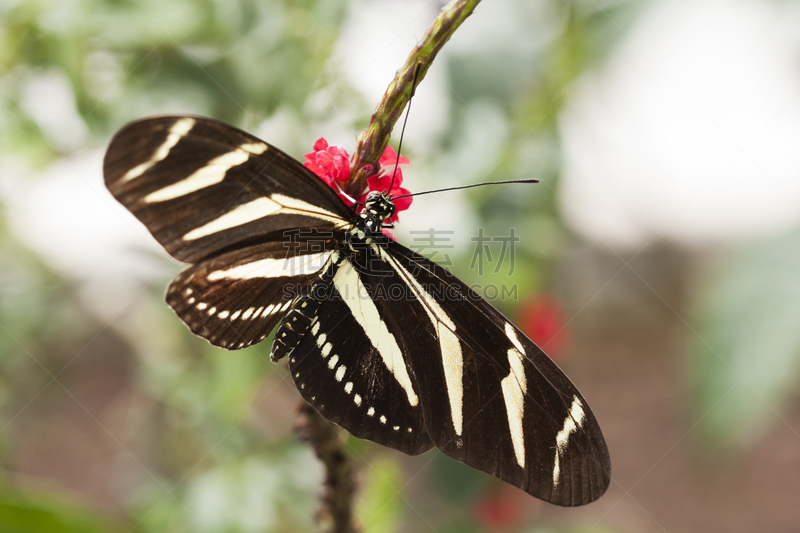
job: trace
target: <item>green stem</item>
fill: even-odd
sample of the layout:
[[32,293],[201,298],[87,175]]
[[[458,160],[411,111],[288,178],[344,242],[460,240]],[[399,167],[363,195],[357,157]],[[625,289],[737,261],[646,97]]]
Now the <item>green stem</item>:
[[440,12],[433,23],[408,57],[405,63],[397,72],[373,114],[369,125],[360,135],[357,142],[348,192],[357,196],[365,189],[367,177],[378,168],[378,161],[388,144],[393,127],[401,115],[411,95],[415,69],[420,65],[417,77],[417,86],[424,77],[437,54],[455,31],[474,10],[480,0],[451,0]]

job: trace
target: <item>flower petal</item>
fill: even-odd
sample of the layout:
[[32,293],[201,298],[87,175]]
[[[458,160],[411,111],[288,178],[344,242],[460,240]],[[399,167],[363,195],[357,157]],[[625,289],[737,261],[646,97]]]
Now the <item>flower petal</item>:
[[391,176],[383,174],[376,174],[367,178],[367,184],[370,191],[382,191],[388,189],[391,183]]
[[324,137],[320,137],[314,144],[313,146],[314,150],[318,152],[327,149],[329,145],[327,141]]
[[335,155],[332,162],[333,164],[333,172],[337,180],[341,181],[345,181],[349,179],[350,175],[350,168],[349,159],[341,156],[342,155]]
[[[379,165],[382,167],[394,166],[397,163],[398,159],[397,153],[395,151],[391,146],[387,146],[379,160]],[[410,163],[409,159],[405,157],[399,157],[399,165],[406,165]]]
[[[393,199],[397,212],[407,210],[410,206],[413,201],[413,197],[409,196],[405,196],[407,197]],[[410,194],[409,190],[402,188],[392,189],[392,196],[400,196]]]
[[[390,177],[389,181],[393,189],[398,187],[402,184],[403,180],[403,173],[401,168],[397,168],[396,172],[391,171],[386,175]],[[395,175],[393,181],[391,178],[393,173]]]
[[320,177],[322,177],[324,173],[323,169],[312,160],[311,160],[304,162],[304,166],[310,170],[315,174]]
[[330,146],[327,150],[327,152],[335,156],[340,156],[349,161],[350,157],[347,151],[343,148],[339,146]]

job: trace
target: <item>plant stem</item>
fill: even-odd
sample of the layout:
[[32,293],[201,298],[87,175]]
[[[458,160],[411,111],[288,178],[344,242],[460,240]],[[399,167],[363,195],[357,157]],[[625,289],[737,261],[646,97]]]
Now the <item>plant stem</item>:
[[298,412],[303,418],[299,420],[296,429],[300,440],[311,444],[316,455],[325,467],[324,491],[321,497],[322,505],[317,514],[317,521],[330,533],[356,533],[359,529],[354,525],[353,500],[355,490],[354,469],[342,448],[343,440],[334,426],[323,417],[311,406],[303,401],[298,407]]
[[389,141],[392,130],[411,96],[415,69],[420,66],[417,78],[417,86],[424,77],[437,54],[455,31],[474,10],[480,0],[451,0],[439,13],[436,19],[409,55],[405,63],[397,72],[372,116],[369,125],[358,137],[348,191],[358,196],[365,189],[366,178],[378,169],[378,161]]

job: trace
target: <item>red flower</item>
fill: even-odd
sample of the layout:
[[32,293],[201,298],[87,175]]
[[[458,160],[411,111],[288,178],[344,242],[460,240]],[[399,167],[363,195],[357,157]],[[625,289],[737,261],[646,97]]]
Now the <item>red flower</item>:
[[[312,171],[336,191],[346,204],[352,207],[353,203],[342,193],[343,186],[350,178],[350,156],[343,147],[329,145],[325,138],[320,137],[314,144],[314,151],[304,155],[305,159],[304,166]],[[367,178],[367,188],[358,199],[358,203],[363,203],[368,193],[372,191],[387,191],[389,195],[393,197],[409,194],[409,190],[401,187],[403,178],[401,168],[397,170],[393,181],[392,176],[396,164],[404,165],[409,164],[409,159],[405,157],[399,157],[392,147],[388,146],[384,151],[378,162],[377,172]],[[398,222],[398,212],[408,209],[412,201],[412,197],[398,198],[394,203],[397,211],[390,219],[391,222]],[[382,169],[389,169],[388,174]]]
[[520,524],[525,506],[531,506],[525,502],[530,499],[516,488],[509,485],[505,485],[497,490],[488,490],[477,502],[473,509],[477,520],[482,530],[495,531],[506,531],[517,528]]
[[569,332],[563,314],[562,308],[555,298],[547,294],[530,295],[517,309],[517,323],[522,331],[535,343],[545,351],[551,358],[556,359],[562,355],[569,338]]
[[314,152],[304,154],[306,161],[304,165],[321,178],[330,186],[337,190],[333,181],[346,182],[350,176],[350,157],[346,150],[338,146],[330,146],[324,138],[319,138],[314,145]]

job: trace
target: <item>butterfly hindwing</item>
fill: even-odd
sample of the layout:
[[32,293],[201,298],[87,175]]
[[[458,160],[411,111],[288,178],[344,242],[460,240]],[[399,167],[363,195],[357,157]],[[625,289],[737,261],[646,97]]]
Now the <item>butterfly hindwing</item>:
[[300,163],[276,148],[242,131],[211,119],[183,116],[165,116],[141,120],[128,125],[113,138],[104,158],[105,185],[117,199],[145,224],[157,240],[177,259],[192,263],[226,249],[283,238],[283,231],[299,228],[315,228],[320,231],[338,231],[351,225],[354,216],[330,188]]
[[[403,353],[405,339],[392,334],[389,330],[398,331],[394,324],[381,324],[370,293],[379,279],[360,272],[348,259],[331,265],[331,270],[310,288],[309,295],[314,305],[306,305],[307,299],[296,302],[276,332],[275,350],[283,336],[292,337],[298,323],[302,323],[305,329],[301,334],[299,343],[288,353],[290,372],[302,396],[328,419],[340,425],[356,436],[414,455],[427,451],[432,445],[424,426],[422,409],[412,369],[407,366]],[[398,313],[389,318],[404,316]]]
[[292,302],[328,263],[331,251],[323,249],[324,241],[315,241],[320,246],[310,247],[300,242],[285,241],[264,243],[225,253],[203,261],[184,270],[171,283],[167,292],[167,302],[192,331],[217,346],[229,349],[240,349],[263,340],[284,315]]

